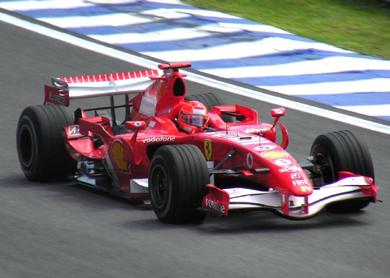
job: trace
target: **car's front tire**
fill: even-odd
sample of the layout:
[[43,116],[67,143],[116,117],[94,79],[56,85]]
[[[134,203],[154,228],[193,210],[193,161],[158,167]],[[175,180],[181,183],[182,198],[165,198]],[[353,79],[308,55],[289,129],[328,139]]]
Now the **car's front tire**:
[[[357,174],[373,178],[375,178],[373,165],[371,156],[365,143],[360,140],[350,131],[344,130],[345,131],[340,131],[328,133],[318,136],[312,144],[311,154],[315,159],[321,170],[322,183],[316,185],[318,186],[335,182],[339,179],[339,171],[348,171]],[[356,200],[344,201],[332,204],[327,207],[328,211],[336,213],[347,213],[356,212],[367,206],[371,200],[363,199],[361,200]]]
[[166,145],[159,148],[154,155],[149,172],[149,192],[153,209],[159,220],[164,223],[178,224],[185,223],[201,223],[205,217],[205,212],[199,211],[198,209],[206,192],[206,186],[209,182],[209,174],[206,162],[203,155],[199,149],[193,145]]

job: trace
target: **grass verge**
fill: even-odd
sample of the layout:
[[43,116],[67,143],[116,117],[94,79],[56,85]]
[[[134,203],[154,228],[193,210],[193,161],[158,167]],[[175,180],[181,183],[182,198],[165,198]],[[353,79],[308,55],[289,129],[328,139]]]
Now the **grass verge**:
[[390,4],[380,0],[237,0],[233,1],[221,0],[186,0],[182,1],[192,5],[211,10],[216,10],[274,26],[298,35],[364,54],[390,59]]

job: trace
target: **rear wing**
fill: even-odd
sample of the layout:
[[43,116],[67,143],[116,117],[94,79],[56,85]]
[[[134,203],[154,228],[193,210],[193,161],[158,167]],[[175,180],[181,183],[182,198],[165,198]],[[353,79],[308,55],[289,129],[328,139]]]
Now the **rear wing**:
[[45,98],[44,103],[53,103],[68,106],[71,99],[88,98],[95,97],[131,94],[136,94],[145,90],[153,83],[153,79],[157,78],[162,74],[162,70],[143,70],[144,71],[114,73],[93,75],[76,76],[70,77],[52,78],[52,85],[45,85]]

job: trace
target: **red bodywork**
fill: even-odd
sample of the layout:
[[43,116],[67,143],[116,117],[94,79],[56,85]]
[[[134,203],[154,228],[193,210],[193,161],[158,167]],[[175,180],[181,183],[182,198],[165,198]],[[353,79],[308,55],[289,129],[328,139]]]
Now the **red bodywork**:
[[[116,134],[108,116],[88,116],[82,110],[77,120],[77,124],[65,127],[65,140],[70,156],[79,161],[89,160],[102,162],[112,180],[113,190],[126,193],[132,198],[147,198],[146,192],[134,192],[131,187],[131,180],[147,178],[152,156],[159,146],[169,144],[193,144],[203,152],[211,170],[217,165],[222,169],[228,169],[234,172],[221,171],[214,174],[216,182],[207,186],[209,191],[203,201],[203,207],[218,213],[227,214],[229,207],[229,195],[223,190],[225,179],[231,177],[242,183],[247,183],[264,190],[264,188],[278,191],[282,199],[281,212],[287,215],[289,208],[289,196],[308,198],[313,192],[313,186],[311,180],[295,159],[285,150],[288,145],[288,133],[285,127],[277,120],[286,113],[283,108],[273,109],[272,114],[275,120],[274,124],[258,122],[258,111],[239,105],[226,105],[216,106],[209,110],[209,129],[199,133],[189,134],[179,130],[175,122],[178,111],[185,101],[187,88],[184,77],[177,69],[190,66],[190,63],[172,63],[158,66],[163,73],[151,70],[127,74],[128,78],[147,77],[152,80],[147,87],[140,91],[129,101],[132,107],[130,121],[124,121],[123,126],[128,130],[124,133]],[[68,105],[71,96],[69,87],[46,86],[45,102]],[[102,78],[98,76],[76,77],[56,80],[67,84],[89,82],[100,82]],[[225,114],[237,116],[241,119],[236,122],[225,123],[221,116]],[[121,79],[117,76],[117,80],[126,80],[126,75],[122,74]],[[282,135],[277,138],[276,126]],[[229,152],[234,152],[230,159],[226,159]],[[110,77],[105,76],[105,81],[111,81]],[[372,191],[367,190],[368,194],[375,195]]]

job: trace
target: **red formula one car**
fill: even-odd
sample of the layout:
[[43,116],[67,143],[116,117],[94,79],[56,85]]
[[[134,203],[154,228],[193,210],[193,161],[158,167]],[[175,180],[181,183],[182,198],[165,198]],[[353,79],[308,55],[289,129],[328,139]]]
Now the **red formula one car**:
[[[285,115],[285,108],[272,109],[273,124],[259,122],[257,110],[238,105],[224,105],[218,97],[210,93],[187,96],[184,75],[179,72],[179,68],[189,67],[190,63],[161,64],[158,70],[72,77],[52,78],[52,85],[45,85],[45,104],[27,107],[20,116],[17,132],[17,146],[20,163],[25,176],[31,181],[53,180],[73,176],[77,182],[131,198],[150,201],[154,211],[160,221],[167,223],[202,222],[207,212],[225,215],[235,211],[270,210],[290,219],[304,219],[313,216],[325,208],[334,212],[352,212],[357,211],[376,201],[378,187],[374,182],[374,171],[368,148],[349,131],[341,131],[324,134],[317,137],[312,145],[310,156],[299,164],[286,150],[289,141],[287,129],[279,122],[279,118]],[[108,107],[78,108],[72,116],[66,108],[72,99],[98,97],[108,95],[112,101]],[[114,96],[123,95],[125,100],[123,105],[115,105]],[[101,110],[109,110],[108,117]],[[119,120],[120,111],[124,116]]]

